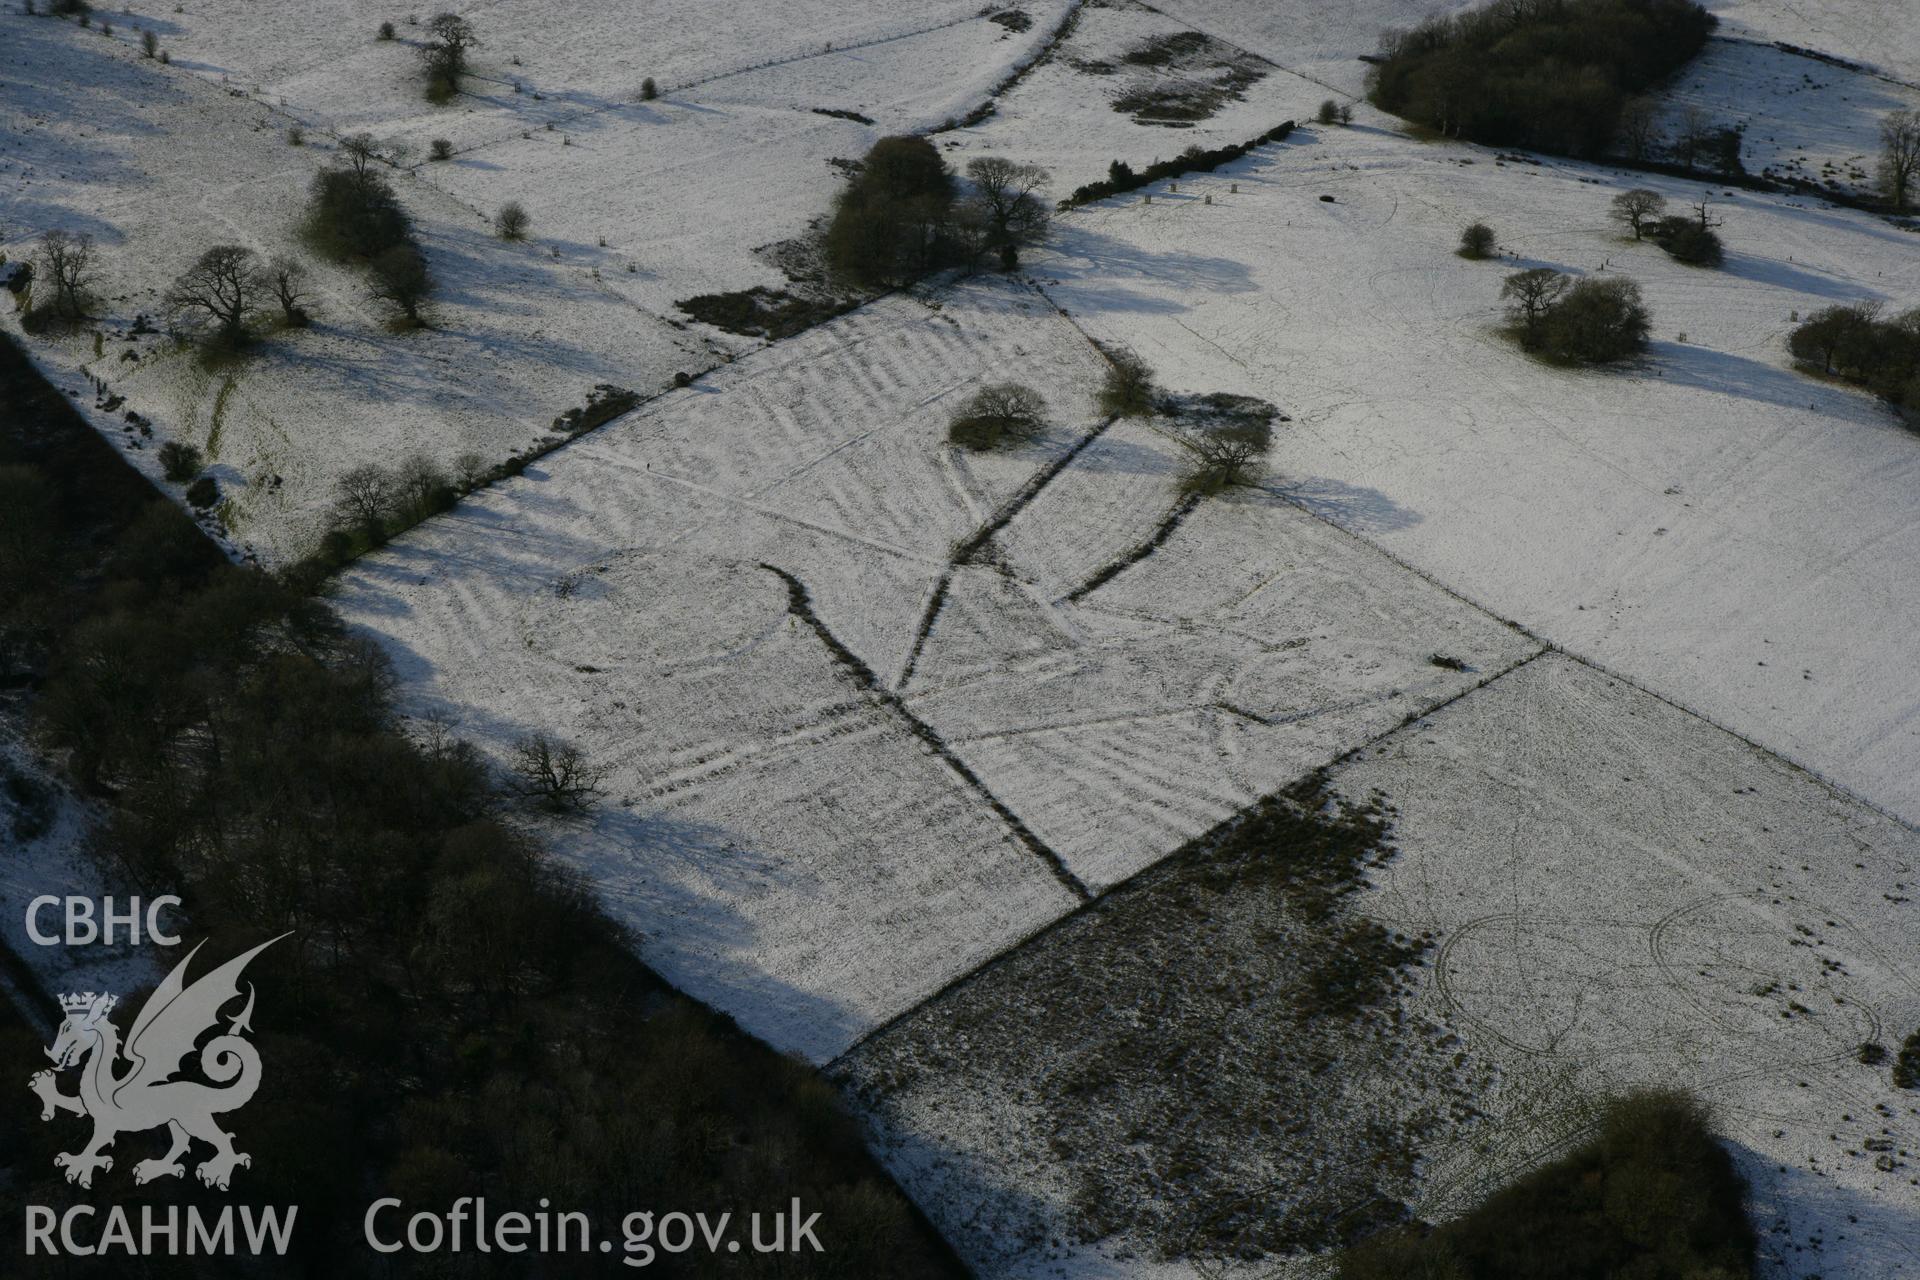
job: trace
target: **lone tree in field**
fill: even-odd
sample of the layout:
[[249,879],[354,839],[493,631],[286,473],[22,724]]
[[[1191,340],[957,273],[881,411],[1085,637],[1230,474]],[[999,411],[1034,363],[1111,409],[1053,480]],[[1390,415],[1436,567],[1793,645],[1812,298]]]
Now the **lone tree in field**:
[[467,69],[469,51],[480,44],[471,25],[466,19],[450,12],[443,12],[430,19],[426,26],[427,41],[418,50],[426,74],[428,99],[436,103],[445,102],[458,91],[460,78]]
[[1475,223],[1470,225],[1463,230],[1459,247],[1457,251],[1460,256],[1473,260],[1483,260],[1492,254],[1496,246],[1496,235],[1492,228],[1483,223]]
[[281,309],[283,322],[290,328],[305,328],[312,318],[304,305],[307,295],[305,267],[290,258],[278,256],[269,263],[266,272],[268,286]]
[[207,338],[208,349],[231,352],[239,349],[247,340],[247,323],[270,286],[253,250],[236,244],[211,247],[170,286],[162,302],[176,321],[188,327],[211,326]]
[[42,238],[40,253],[42,272],[53,288],[53,297],[46,305],[35,309],[65,324],[75,324],[85,319],[93,303],[90,287],[96,273],[96,251],[91,234],[52,230]]
[[1272,404],[1250,397],[1218,393],[1194,398],[1176,398],[1172,403],[1172,424],[1164,433],[1186,452],[1192,465],[1184,485],[1192,493],[1212,494],[1230,487],[1252,484],[1258,479],[1261,463],[1272,447],[1274,422],[1282,417]]
[[412,224],[385,174],[376,166],[379,158],[372,136],[363,133],[347,137],[340,145],[340,166],[320,171],[313,179],[303,231],[309,243],[323,255],[336,259],[369,258],[394,245],[408,242]]
[[602,793],[605,770],[590,764],[579,747],[541,734],[534,734],[520,740],[514,748],[513,765],[517,788],[522,795],[552,812],[563,813],[585,811]]
[[1508,304],[1509,316],[1519,328],[1524,345],[1531,349],[1539,347],[1546,316],[1557,299],[1566,292],[1571,282],[1565,274],[1545,267],[1524,270],[1508,276],[1502,287],[1501,296]]
[[432,282],[424,257],[417,248],[409,243],[388,248],[372,260],[369,290],[375,298],[392,304],[400,309],[405,326],[413,328],[423,327],[425,322],[419,310],[431,291]]
[[524,239],[530,226],[530,218],[524,207],[518,201],[510,201],[500,207],[495,219],[496,231],[502,239],[516,241]]
[[1031,388],[1014,382],[984,386],[963,404],[949,423],[949,441],[956,446],[976,451],[991,450],[1030,440],[1041,434],[1045,426],[1046,403],[1043,397]]
[[1882,152],[1879,167],[1879,175],[1882,189],[1897,211],[1905,211],[1912,200],[1916,186],[1920,186],[1920,111],[1907,110],[1893,113],[1883,122],[1881,130]]
[[1613,217],[1625,223],[1631,230],[1636,240],[1643,240],[1646,229],[1661,217],[1666,207],[1665,197],[1654,191],[1643,188],[1636,188],[1615,196],[1611,205]]
[[1036,193],[1046,185],[1050,175],[1044,167],[997,157],[981,157],[970,162],[965,172],[975,185],[976,197],[985,223],[988,248],[999,254],[1003,269],[1011,270],[1018,263],[1018,247],[1038,239],[1045,232],[1050,216],[1047,206]]

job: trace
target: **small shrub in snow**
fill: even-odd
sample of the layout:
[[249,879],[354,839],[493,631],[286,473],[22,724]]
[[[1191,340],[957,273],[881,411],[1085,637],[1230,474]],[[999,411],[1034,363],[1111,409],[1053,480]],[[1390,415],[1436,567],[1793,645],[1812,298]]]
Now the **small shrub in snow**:
[[1143,417],[1152,413],[1155,393],[1152,371],[1138,355],[1124,347],[1107,351],[1109,363],[1098,399],[1101,412],[1114,417]]
[[1330,98],[1323,101],[1318,107],[1315,118],[1317,123],[1327,125],[1337,122],[1339,115],[1339,103],[1335,100]]
[[303,127],[298,124],[289,125],[285,132],[285,139],[288,144],[296,147],[305,145],[305,136]]
[[184,483],[197,477],[203,468],[202,456],[199,449],[193,445],[175,441],[169,441],[161,446],[158,452],[158,458],[166,479],[176,483]]
[[186,499],[190,505],[199,510],[206,510],[215,506],[219,500],[219,487],[213,477],[202,475],[188,486],[185,492]]
[[649,77],[642,80],[640,92],[641,101],[651,101],[657,98],[657,85],[653,78]]
[[391,41],[395,39],[395,31],[394,24],[390,21],[384,21],[379,24],[376,38],[382,41]]
[[452,152],[452,144],[449,139],[437,138],[430,143],[430,159],[434,161],[444,161],[450,159]]
[[950,444],[973,451],[983,451],[1006,447],[1033,439],[1044,431],[1046,408],[1045,398],[1031,388],[1015,383],[1001,383],[983,387],[959,407],[949,425],[948,437]]
[[158,52],[158,36],[152,29],[141,30],[140,39],[143,56],[150,59],[155,58]]
[[1496,247],[1496,235],[1492,228],[1483,223],[1473,223],[1463,230],[1458,251],[1460,256],[1473,260],[1481,260],[1490,256]]
[[495,225],[498,235],[503,239],[515,241],[524,239],[530,227],[530,217],[522,205],[516,201],[510,201],[500,207],[495,219]]

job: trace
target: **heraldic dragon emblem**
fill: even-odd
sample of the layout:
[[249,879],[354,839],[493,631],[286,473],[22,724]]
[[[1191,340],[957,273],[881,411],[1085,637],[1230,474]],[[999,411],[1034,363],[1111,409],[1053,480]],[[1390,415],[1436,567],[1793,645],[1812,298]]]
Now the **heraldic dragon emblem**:
[[[65,1019],[48,1053],[56,1068],[36,1073],[28,1084],[42,1101],[42,1121],[62,1112],[91,1117],[95,1129],[84,1150],[53,1157],[69,1182],[91,1188],[94,1172],[112,1170],[113,1158],[103,1153],[120,1134],[166,1126],[172,1145],[163,1157],[138,1161],[132,1173],[137,1184],[185,1174],[183,1160],[194,1138],[211,1145],[216,1152],[194,1170],[202,1183],[226,1191],[235,1168],[252,1164],[213,1117],[240,1109],[255,1095],[262,1074],[258,1052],[246,1038],[255,1004],[250,983],[245,1008],[198,1050],[199,1069],[210,1083],[174,1078],[205,1032],[217,1030],[221,1009],[240,995],[239,975],[252,958],[281,938],[273,938],[187,984],[185,976],[198,945],[168,975],[145,1002],[121,1045],[118,1030],[108,1017],[118,1000],[110,993],[68,995],[60,998]],[[55,1072],[79,1066],[77,1094],[58,1093]]]

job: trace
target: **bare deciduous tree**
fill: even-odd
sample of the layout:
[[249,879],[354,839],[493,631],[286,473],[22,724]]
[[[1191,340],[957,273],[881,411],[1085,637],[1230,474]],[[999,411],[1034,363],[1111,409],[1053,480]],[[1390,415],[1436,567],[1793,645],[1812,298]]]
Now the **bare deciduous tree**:
[[1643,161],[1650,158],[1663,139],[1657,123],[1657,108],[1647,98],[1633,98],[1624,105],[1620,114],[1617,134],[1629,159]]
[[971,449],[988,449],[1038,436],[1044,429],[1046,409],[1045,399],[1031,388],[1014,382],[984,386],[960,407],[950,424],[949,438],[952,443]]
[[1503,284],[1501,297],[1508,302],[1510,315],[1521,325],[1530,345],[1538,341],[1544,319],[1552,306],[1568,288],[1571,282],[1566,274],[1543,267],[1524,270],[1510,275]]
[[1613,216],[1629,226],[1636,240],[1643,239],[1645,230],[1650,223],[1656,221],[1663,213],[1666,207],[1665,197],[1649,189],[1637,188],[1618,194],[1612,201]]
[[304,304],[307,298],[306,269],[299,263],[282,255],[271,260],[266,271],[268,284],[282,312],[283,320],[289,327],[300,328],[310,324],[311,317]]
[[46,233],[41,242],[41,261],[45,276],[51,283],[55,294],[51,304],[55,314],[65,321],[76,322],[85,318],[91,303],[90,285],[94,277],[96,262],[95,244],[90,234],[54,230]]
[[603,793],[604,769],[590,764],[579,747],[537,732],[521,740],[514,747],[513,768],[517,785],[522,794],[554,812],[578,812],[584,810]]
[[480,44],[471,25],[466,19],[450,12],[442,12],[426,23],[427,41],[418,51],[428,79],[428,97],[435,101],[443,101],[457,91],[460,77],[466,71],[469,51]]
[[407,324],[417,327],[425,325],[420,309],[431,291],[432,283],[424,257],[410,243],[391,247],[375,257],[372,263],[369,290],[376,299],[388,302],[399,308]]
[[1916,185],[1920,185],[1920,111],[1906,110],[1893,113],[1883,122],[1881,130],[1882,150],[1879,166],[1879,175],[1882,188],[1897,210],[1904,211],[1909,207]]
[[524,238],[529,228],[530,218],[524,207],[518,201],[510,201],[500,207],[495,219],[496,230],[502,239],[519,240]]
[[985,217],[988,247],[1000,252],[1004,266],[1011,267],[1017,259],[1018,246],[1031,242],[1044,233],[1050,219],[1046,204],[1035,194],[1046,185],[1050,175],[1044,167],[997,157],[981,157],[966,167]]
[[392,477],[386,470],[375,464],[365,464],[353,468],[342,474],[334,484],[338,509],[345,519],[371,531],[381,531],[393,513],[397,502],[396,488]]
[[1256,480],[1261,462],[1272,447],[1274,423],[1281,416],[1272,405],[1249,397],[1215,394],[1188,400],[1175,400],[1179,410],[1164,434],[1185,450],[1194,466],[1186,480],[1190,490],[1207,494]]
[[230,349],[239,346],[246,338],[246,323],[269,285],[252,249],[237,245],[221,245],[210,248],[171,285],[163,299],[164,307],[178,320],[194,326],[210,322],[213,326],[212,342]]

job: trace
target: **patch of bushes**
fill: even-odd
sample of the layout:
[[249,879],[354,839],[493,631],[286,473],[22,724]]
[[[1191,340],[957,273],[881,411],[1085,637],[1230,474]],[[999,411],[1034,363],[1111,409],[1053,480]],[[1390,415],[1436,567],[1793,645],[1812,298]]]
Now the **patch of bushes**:
[[790,337],[856,306],[858,300],[833,297],[803,297],[762,285],[745,290],[696,296],[678,301],[674,305],[692,319],[738,335],[774,339]]
[[814,113],[833,118],[842,119],[870,126],[876,123],[873,119],[856,111],[815,107],[811,109]]
[[1637,283],[1622,276],[1592,276],[1576,280],[1547,268],[1535,268],[1509,275],[1502,288],[1515,334],[1526,349],[1566,363],[1606,363],[1620,360],[1646,349],[1652,317]]
[[185,496],[188,503],[196,509],[204,511],[215,507],[219,500],[219,490],[217,482],[210,476],[202,475],[186,487]]
[[165,478],[173,483],[186,483],[199,475],[204,466],[201,452],[196,446],[178,441],[170,441],[159,447],[158,456]]
[[1286,121],[1258,137],[1239,144],[1210,149],[1192,145],[1172,160],[1157,162],[1139,171],[1119,160],[1110,163],[1108,179],[1080,186],[1058,206],[1064,210],[1192,172],[1212,172],[1222,165],[1241,159],[1260,146],[1278,142],[1287,138],[1295,127],[1293,121]]
[[1490,1197],[1468,1214],[1430,1231],[1402,1227],[1352,1250],[1340,1259],[1338,1280],[1404,1280],[1415,1276],[1448,1280],[1752,1280],[1757,1242],[1744,1205],[1746,1189],[1729,1153],[1716,1140],[1709,1115],[1699,1100],[1678,1092],[1650,1091],[1620,1097],[1607,1105],[1597,1137]]
[[1878,301],[1830,306],[1811,313],[1789,334],[1788,349],[1805,367],[1862,385],[1892,403],[1913,411],[1920,411],[1920,307],[1884,320]]
[[1031,441],[1044,433],[1046,409],[1045,399],[1032,388],[1012,382],[984,386],[960,406],[950,421],[948,432],[949,444],[972,451],[989,451]]
[[1903,1089],[1920,1089],[1920,1029],[1905,1038],[1894,1064],[1892,1077],[1895,1087]]
[[1603,155],[1614,142],[1624,106],[1632,96],[1657,86],[1703,49],[1718,20],[1692,0],[1496,0],[1479,8],[1429,19],[1410,29],[1387,34],[1368,76],[1369,97],[1377,106],[1450,137],[1580,156]]
[[567,410],[554,420],[553,430],[570,435],[577,435],[604,424],[636,407],[640,401],[640,395],[632,390],[611,384],[598,384],[590,393],[585,405]]

